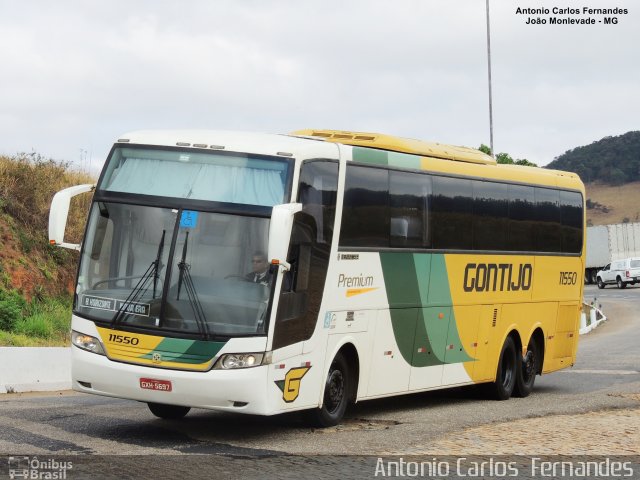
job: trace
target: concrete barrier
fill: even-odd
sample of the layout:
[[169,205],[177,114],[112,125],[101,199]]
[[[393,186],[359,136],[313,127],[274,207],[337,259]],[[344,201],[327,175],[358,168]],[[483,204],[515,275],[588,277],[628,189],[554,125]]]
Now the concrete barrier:
[[582,303],[588,310],[588,315],[584,310],[581,314],[580,330],[579,332],[581,336],[588,333],[599,326],[602,323],[607,320],[606,316],[603,313],[599,308],[596,308],[594,304]]
[[71,388],[71,349],[63,347],[0,347],[0,394],[19,392],[64,390]]

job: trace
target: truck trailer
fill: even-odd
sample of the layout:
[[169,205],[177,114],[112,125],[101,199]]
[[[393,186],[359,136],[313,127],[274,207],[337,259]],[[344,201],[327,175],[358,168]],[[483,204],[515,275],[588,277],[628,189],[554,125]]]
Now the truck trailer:
[[586,244],[585,283],[596,284],[597,272],[613,261],[631,257],[640,257],[640,223],[621,223],[616,224],[587,227]]

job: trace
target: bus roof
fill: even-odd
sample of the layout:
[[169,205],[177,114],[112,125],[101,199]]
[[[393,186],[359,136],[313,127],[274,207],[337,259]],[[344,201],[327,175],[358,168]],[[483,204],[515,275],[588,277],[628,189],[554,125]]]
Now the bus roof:
[[129,144],[135,144],[203,149],[213,151],[229,151],[258,154],[271,155],[282,157],[297,157],[301,155],[305,158],[314,157],[338,158],[338,146],[331,144],[287,135],[279,134],[219,130],[204,130],[192,129],[190,130],[143,130],[127,132],[119,137],[115,144],[122,146]]
[[121,136],[116,143],[120,145],[137,144],[176,146],[214,150],[222,150],[300,158],[340,158],[336,143],[376,150],[381,153],[387,153],[388,165],[398,167],[506,180],[583,189],[581,182],[575,173],[523,166],[497,164],[493,158],[475,149],[401,138],[383,134],[308,129],[293,131],[290,135],[208,130],[148,130],[129,132]]
[[[472,148],[441,144],[397,137],[382,134],[331,130],[306,129],[296,131],[291,134],[299,136],[359,147],[370,148],[388,152],[385,164],[401,168],[409,168],[480,177],[489,179],[522,182],[576,189],[584,191],[584,187],[578,175],[574,173],[543,168],[504,164],[498,164],[492,157]],[[414,155],[421,159],[417,164],[409,155]],[[377,158],[373,161],[379,164],[381,159]],[[408,155],[398,155],[394,156],[392,152]],[[486,169],[487,165],[495,168]]]
[[435,158],[473,163],[495,165],[496,161],[490,156],[478,150],[466,147],[456,146],[399,137],[376,133],[355,132],[332,130],[305,129],[292,132],[293,135],[321,138],[331,142],[340,143],[353,146],[359,146],[412,154]]

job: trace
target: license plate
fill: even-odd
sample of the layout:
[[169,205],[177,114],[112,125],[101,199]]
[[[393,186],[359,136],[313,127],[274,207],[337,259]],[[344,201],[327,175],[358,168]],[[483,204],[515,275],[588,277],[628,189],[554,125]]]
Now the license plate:
[[166,380],[162,380],[147,378],[140,378],[139,382],[142,389],[156,390],[159,391],[172,392],[172,385],[171,381]]

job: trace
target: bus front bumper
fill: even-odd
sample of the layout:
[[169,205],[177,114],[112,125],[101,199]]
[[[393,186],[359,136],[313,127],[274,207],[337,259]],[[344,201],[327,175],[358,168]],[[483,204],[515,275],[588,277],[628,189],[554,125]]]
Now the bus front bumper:
[[[267,390],[268,366],[229,370],[211,370],[207,372],[197,372],[173,370],[129,364],[111,361],[105,356],[88,352],[72,346],[72,389],[81,392],[140,401],[252,414],[269,415],[278,413],[269,409]],[[150,384],[158,386],[164,390],[149,389]]]

